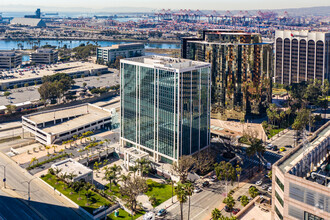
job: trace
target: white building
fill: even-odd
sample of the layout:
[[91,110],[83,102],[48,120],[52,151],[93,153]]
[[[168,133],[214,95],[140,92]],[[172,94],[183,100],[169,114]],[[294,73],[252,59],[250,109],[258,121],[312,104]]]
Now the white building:
[[39,142],[43,144],[47,145],[62,141],[71,139],[73,135],[80,135],[87,131],[93,131],[104,128],[109,129],[111,128],[111,111],[88,103],[59,109],[41,112],[33,113],[28,115],[22,116],[22,127],[23,131],[27,131],[34,135],[35,139]]
[[144,44],[142,43],[131,43],[129,44],[119,44],[113,45],[110,47],[103,47],[97,48],[97,60],[102,59],[106,62],[113,62],[117,59],[116,58],[120,56],[124,58],[128,58],[140,56],[144,56],[145,54]]
[[68,158],[68,159],[55,163],[51,165],[51,168],[56,169],[56,168],[61,170],[62,171],[58,174],[66,174],[68,175],[73,174],[76,176],[70,181],[74,182],[81,181],[86,182],[93,183],[93,170],[74,160],[72,158]]
[[0,69],[11,69],[16,67],[22,64],[22,55],[19,53],[15,51],[9,51],[4,50],[0,51]]
[[317,79],[322,81],[322,84],[326,78],[329,80],[330,74],[330,33],[322,32],[296,31],[286,30],[282,31],[278,29],[275,33],[275,62],[274,81],[275,83],[286,84],[299,83],[303,81],[308,81]]

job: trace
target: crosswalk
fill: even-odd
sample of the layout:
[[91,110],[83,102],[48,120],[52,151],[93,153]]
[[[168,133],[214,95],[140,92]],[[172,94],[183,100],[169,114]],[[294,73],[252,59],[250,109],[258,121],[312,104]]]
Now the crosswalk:
[[275,157],[282,158],[283,156],[269,151],[267,151],[264,153]]

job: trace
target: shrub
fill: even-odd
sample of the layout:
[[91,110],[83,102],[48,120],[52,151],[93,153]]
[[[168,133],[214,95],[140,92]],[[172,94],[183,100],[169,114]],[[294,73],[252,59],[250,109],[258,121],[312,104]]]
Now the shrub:
[[249,203],[249,200],[247,196],[245,195],[244,194],[241,198],[241,202],[242,206],[246,207],[245,206]]

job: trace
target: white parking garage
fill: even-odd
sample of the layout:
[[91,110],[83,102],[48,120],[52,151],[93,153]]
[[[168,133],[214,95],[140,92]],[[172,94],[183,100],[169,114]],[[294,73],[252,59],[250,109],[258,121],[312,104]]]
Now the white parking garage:
[[34,136],[37,141],[43,144],[47,145],[70,139],[71,139],[73,135],[80,135],[87,131],[93,131],[104,128],[107,129],[111,129],[111,121],[112,111],[88,103],[75,106],[52,110],[34,113],[22,117],[22,126],[23,132],[27,131]]

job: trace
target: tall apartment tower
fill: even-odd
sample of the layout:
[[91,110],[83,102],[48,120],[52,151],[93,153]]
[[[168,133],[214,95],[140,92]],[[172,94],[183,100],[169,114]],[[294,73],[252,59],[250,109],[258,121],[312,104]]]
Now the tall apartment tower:
[[288,85],[294,83],[298,83],[317,79],[322,81],[322,84],[326,78],[329,80],[330,74],[330,50],[329,46],[330,38],[330,33],[320,32],[298,31],[285,30],[280,32],[280,30],[275,32],[275,65],[274,82],[276,83]]
[[245,33],[241,31],[225,30],[204,30],[201,38],[182,38],[182,45],[181,54],[183,59],[184,58],[211,63],[212,74],[212,90],[211,95],[212,108],[211,117],[225,120],[229,118],[232,119],[244,119],[246,115],[260,115],[265,113],[268,106],[271,101],[271,80],[273,69],[273,47],[272,43],[266,43],[262,42],[261,35],[257,34]]
[[145,56],[133,58],[121,59],[121,145],[128,147],[135,147],[148,153],[156,162],[160,161],[169,162],[177,161],[180,156],[193,154],[209,146],[210,142],[210,73],[211,69],[210,64],[207,63],[175,58],[159,56]]

